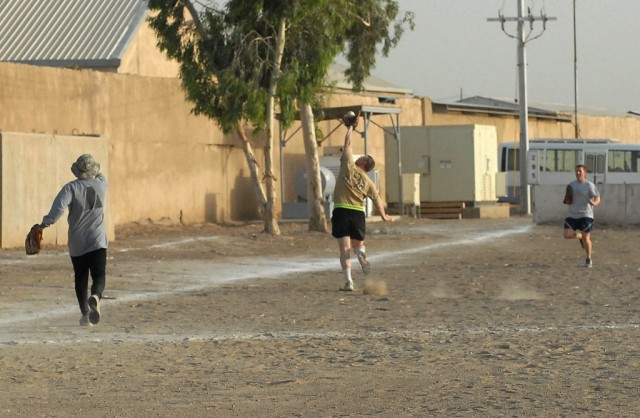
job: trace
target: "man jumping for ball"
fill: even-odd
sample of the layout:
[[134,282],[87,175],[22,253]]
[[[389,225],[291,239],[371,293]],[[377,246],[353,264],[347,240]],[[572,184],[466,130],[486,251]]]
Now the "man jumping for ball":
[[385,221],[390,221],[391,217],[386,213],[383,203],[373,182],[366,174],[375,167],[375,161],[370,155],[362,156],[354,162],[352,153],[351,140],[352,133],[357,124],[357,117],[346,123],[348,128],[345,138],[343,151],[340,161],[340,168],[336,183],[334,194],[334,209],[332,215],[332,234],[337,240],[339,248],[341,266],[345,280],[345,285],[339,290],[348,291],[354,291],[354,286],[351,274],[351,249],[356,254],[360,263],[364,274],[368,274],[370,270],[370,265],[366,257],[364,241],[366,227],[365,222],[365,197],[368,197],[374,201],[381,218]]

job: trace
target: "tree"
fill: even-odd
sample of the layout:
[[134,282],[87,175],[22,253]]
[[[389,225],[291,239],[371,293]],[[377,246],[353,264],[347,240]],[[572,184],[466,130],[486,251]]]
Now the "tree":
[[406,26],[413,30],[413,14],[409,12],[405,13],[401,20],[395,20],[399,11],[397,0],[362,0],[356,1],[342,0],[318,0],[298,2],[305,5],[291,20],[288,29],[288,39],[283,62],[283,73],[288,74],[293,78],[288,82],[281,79],[281,93],[287,93],[279,100],[284,109],[290,101],[297,100],[303,131],[303,137],[307,159],[307,181],[309,217],[309,229],[325,232],[327,227],[321,183],[321,175],[317,149],[316,130],[313,108],[322,108],[323,95],[330,92],[331,84],[327,77],[329,67],[338,55],[346,51],[350,65],[345,75],[353,84],[355,92],[362,90],[363,81],[368,76],[375,63],[377,46],[382,43],[382,52],[384,56],[398,43]]
[[[251,170],[264,220],[264,231],[276,235],[280,233],[275,214],[275,178],[272,161],[273,128],[275,108],[275,94],[284,44],[285,21],[281,18],[275,30],[271,23],[270,13],[264,13],[256,2],[229,0],[225,12],[211,7],[200,13],[189,0],[151,0],[148,7],[155,13],[148,20],[158,36],[160,49],[180,63],[180,76],[187,99],[194,104],[193,113],[206,115],[217,122],[226,134],[235,129],[242,140],[246,158]],[[266,131],[264,179],[266,192],[262,189],[258,176],[258,168],[243,126],[244,121],[248,121],[259,130]]]
[[226,133],[236,128],[243,140],[246,158],[252,169],[254,183],[259,180],[249,141],[242,127],[245,121],[266,132],[264,178],[266,193],[258,183],[256,190],[264,218],[265,233],[280,234],[275,217],[275,178],[272,161],[275,109],[279,105],[284,127],[291,125],[296,107],[303,115],[305,144],[312,187],[310,229],[327,229],[320,187],[320,174],[315,137],[315,123],[312,116],[313,105],[320,102],[327,83],[326,76],[329,66],[335,57],[346,49],[351,66],[346,74],[358,90],[375,62],[376,45],[382,41],[384,54],[399,40],[404,23],[413,23],[409,14],[390,31],[389,26],[398,12],[397,2],[393,0],[228,0],[223,10],[210,5],[198,12],[190,0],[149,0],[149,8],[156,13],[148,19],[159,38],[158,45],[167,55],[180,63],[180,76],[187,99],[194,103],[193,112],[213,118]]

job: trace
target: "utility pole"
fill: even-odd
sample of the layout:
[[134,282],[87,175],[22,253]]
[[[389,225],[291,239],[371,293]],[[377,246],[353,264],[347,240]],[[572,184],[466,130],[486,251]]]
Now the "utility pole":
[[575,137],[577,140],[580,136],[579,124],[578,105],[578,100],[577,63],[577,51],[576,22],[576,0],[573,0],[573,20],[574,60],[574,102],[575,124]]
[[[520,178],[520,205],[522,213],[529,215],[531,212],[530,186],[527,181],[527,154],[529,150],[528,131],[528,110],[527,87],[527,76],[526,43],[539,37],[546,28],[546,22],[549,20],[557,20],[554,18],[549,18],[543,13],[538,17],[532,15],[529,9],[527,9],[527,16],[524,16],[525,0],[517,0],[518,4],[518,17],[504,17],[500,12],[498,18],[488,18],[487,20],[491,22],[497,21],[501,23],[502,29],[508,36],[517,39],[518,48],[519,86],[519,99],[520,139],[519,156]],[[511,35],[505,31],[505,22],[512,21],[517,22],[517,35]],[[535,21],[543,21],[543,31],[535,37],[531,37],[533,30],[533,25]],[[527,21],[530,27],[528,33],[525,27]]]

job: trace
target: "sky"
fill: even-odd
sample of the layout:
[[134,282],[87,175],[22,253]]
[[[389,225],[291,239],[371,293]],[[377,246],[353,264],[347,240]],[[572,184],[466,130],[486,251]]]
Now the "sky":
[[[639,26],[640,0],[526,0],[525,4],[536,17],[542,12],[558,20],[547,21],[544,33],[542,21],[534,22],[532,36],[542,35],[526,43],[527,67],[527,98],[530,106],[561,106],[572,112],[575,105],[574,85],[577,85],[577,101],[580,112],[602,114],[623,114],[629,111],[640,112],[640,30]],[[517,41],[503,32],[499,22],[488,22],[487,18],[497,18],[500,10],[505,17],[517,17],[518,0],[399,0],[401,9],[415,12],[415,30],[406,32],[397,47],[386,57],[378,56],[373,75],[401,87],[412,89],[415,95],[426,96],[435,101],[456,100],[462,97],[482,96],[512,101],[518,98]],[[574,2],[575,2],[577,58],[577,77],[574,77]],[[504,29],[509,35],[516,36],[516,22],[507,22]]]

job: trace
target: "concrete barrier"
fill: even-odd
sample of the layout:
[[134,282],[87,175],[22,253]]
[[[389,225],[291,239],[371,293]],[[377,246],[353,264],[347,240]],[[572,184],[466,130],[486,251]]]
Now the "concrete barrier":
[[[616,225],[640,225],[640,208],[638,204],[640,197],[640,184],[601,184],[597,186],[601,196],[602,203],[594,209],[594,217],[597,223]],[[538,224],[545,223],[556,223],[561,224],[566,215],[568,207],[562,203],[565,191],[567,185],[534,185],[532,189],[532,212],[534,222]]]

